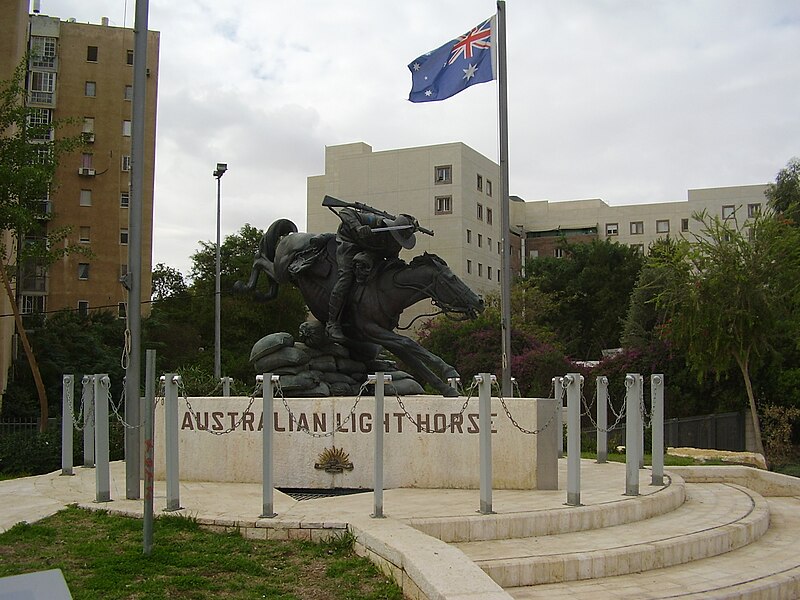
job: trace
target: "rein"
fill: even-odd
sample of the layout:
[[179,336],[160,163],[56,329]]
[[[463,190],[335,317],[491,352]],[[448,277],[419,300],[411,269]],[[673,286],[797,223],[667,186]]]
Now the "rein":
[[[436,316],[440,314],[444,314],[450,318],[457,321],[469,320],[468,313],[453,306],[445,303],[436,297],[436,288],[442,272],[438,272],[431,283],[427,284],[421,284],[401,283],[397,281],[397,276],[400,272],[395,272],[392,276],[392,282],[396,287],[401,288],[409,289],[423,293],[426,297],[430,298],[433,305],[440,309],[438,312],[416,316],[407,326],[398,329],[408,329],[417,319],[428,316]],[[461,315],[460,319],[452,315]]]

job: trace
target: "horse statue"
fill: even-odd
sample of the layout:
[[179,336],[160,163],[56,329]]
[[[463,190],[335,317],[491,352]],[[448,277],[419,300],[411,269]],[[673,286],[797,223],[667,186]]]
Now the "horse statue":
[[[347,339],[344,343],[354,353],[368,360],[376,357],[382,347],[403,361],[418,380],[429,384],[444,396],[456,396],[458,392],[445,381],[459,376],[455,368],[408,337],[395,333],[401,313],[416,302],[428,298],[444,313],[462,319],[474,318],[484,309],[483,301],[452,272],[444,260],[434,254],[424,253],[408,263],[400,259],[380,262],[366,281],[355,285],[342,326]],[[261,239],[248,283],[236,282],[234,289],[238,292],[254,292],[260,274],[265,273],[270,285],[266,293],[256,293],[257,300],[266,301],[276,298],[280,284],[292,283],[299,289],[311,313],[323,324],[328,318],[329,297],[337,276],[336,250],[337,242],[334,234],[299,233],[295,224],[287,219],[279,219],[272,224]]]

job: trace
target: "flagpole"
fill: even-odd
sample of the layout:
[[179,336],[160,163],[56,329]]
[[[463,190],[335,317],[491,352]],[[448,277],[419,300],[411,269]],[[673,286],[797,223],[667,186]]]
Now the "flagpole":
[[497,43],[499,135],[499,151],[501,206],[501,235],[502,245],[501,268],[501,311],[502,393],[504,397],[511,397],[512,393],[510,361],[511,355],[511,300],[510,295],[511,280],[510,257],[511,250],[510,239],[508,144],[508,113],[507,90],[505,0],[497,0]]

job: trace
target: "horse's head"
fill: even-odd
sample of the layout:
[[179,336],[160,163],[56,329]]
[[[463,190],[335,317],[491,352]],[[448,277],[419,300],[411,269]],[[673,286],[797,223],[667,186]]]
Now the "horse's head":
[[441,309],[445,314],[462,319],[475,319],[484,309],[484,301],[468,287],[459,277],[455,275],[444,260],[437,255],[426,253],[416,257],[412,260],[409,266],[415,276],[417,286],[421,291],[425,291],[435,305]]

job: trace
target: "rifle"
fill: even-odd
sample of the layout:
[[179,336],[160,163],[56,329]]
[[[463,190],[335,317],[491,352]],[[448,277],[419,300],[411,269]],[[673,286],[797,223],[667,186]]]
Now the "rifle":
[[[396,216],[376,208],[370,206],[360,202],[348,202],[326,195],[322,202],[322,206],[329,208],[334,212],[332,208],[353,208],[360,211],[377,215],[390,220],[396,220]],[[414,228],[422,233],[434,236],[433,231],[417,224]]]

